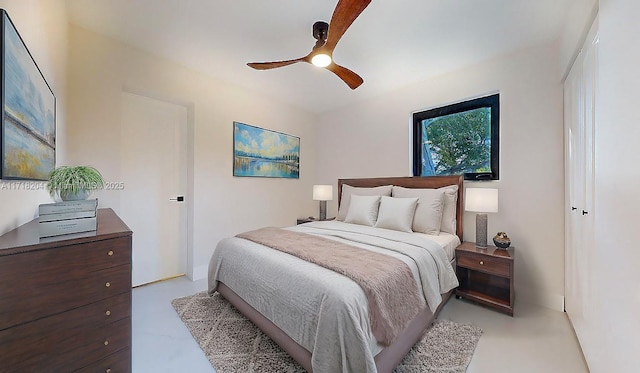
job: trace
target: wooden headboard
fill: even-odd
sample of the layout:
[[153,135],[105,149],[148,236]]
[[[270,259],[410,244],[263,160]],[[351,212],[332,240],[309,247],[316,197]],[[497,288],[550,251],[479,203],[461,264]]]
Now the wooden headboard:
[[371,178],[343,179],[338,179],[338,206],[341,202],[341,197],[342,185],[345,184],[355,187],[374,187],[386,185],[394,185],[409,188],[438,188],[451,185],[458,185],[458,192],[456,218],[457,224],[456,233],[462,242],[463,240],[463,211],[464,205],[463,175],[458,176],[442,176],[420,177],[393,177]]

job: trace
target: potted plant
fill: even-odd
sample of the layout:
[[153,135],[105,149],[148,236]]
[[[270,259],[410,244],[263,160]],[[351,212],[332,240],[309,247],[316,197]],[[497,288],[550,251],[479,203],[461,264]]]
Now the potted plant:
[[49,180],[47,184],[47,190],[53,199],[58,194],[63,201],[87,199],[92,191],[104,188],[104,181],[102,175],[94,168],[90,166],[60,166],[52,171],[49,176]]

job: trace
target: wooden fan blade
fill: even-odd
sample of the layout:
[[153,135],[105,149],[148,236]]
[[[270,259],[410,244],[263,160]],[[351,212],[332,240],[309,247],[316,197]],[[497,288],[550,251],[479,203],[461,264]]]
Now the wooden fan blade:
[[352,71],[346,68],[341,66],[334,63],[329,64],[326,68],[335,74],[341,79],[353,90],[359,87],[364,81],[359,75]]
[[331,19],[328,32],[327,41],[323,47],[329,50],[333,51],[338,42],[357,17],[363,12],[366,7],[370,4],[371,0],[339,0]]
[[282,67],[290,65],[299,62],[306,61],[308,56],[296,59],[283,61],[267,62],[259,62],[247,63],[248,66],[253,68],[257,70],[264,70]]

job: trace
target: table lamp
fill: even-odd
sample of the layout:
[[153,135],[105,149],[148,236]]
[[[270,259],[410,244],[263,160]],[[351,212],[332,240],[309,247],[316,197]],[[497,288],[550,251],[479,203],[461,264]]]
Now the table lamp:
[[326,220],[327,201],[333,199],[333,190],[332,185],[313,185],[313,200],[319,201],[319,220]]
[[487,222],[488,220],[487,213],[493,213],[498,212],[498,189],[484,188],[466,188],[465,209],[467,211],[477,212],[476,217],[476,247],[481,248],[487,248]]

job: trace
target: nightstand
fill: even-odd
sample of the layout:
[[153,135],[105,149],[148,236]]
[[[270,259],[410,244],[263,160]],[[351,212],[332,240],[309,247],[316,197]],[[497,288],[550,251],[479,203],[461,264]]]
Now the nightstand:
[[473,242],[465,242],[456,248],[456,258],[457,262],[456,273],[460,284],[456,291],[456,297],[468,299],[513,316],[515,290],[514,289],[514,248],[510,247],[506,250],[490,246],[485,249],[477,248]]
[[308,217],[306,218],[298,218],[296,223],[297,225],[311,222],[318,221],[325,221],[334,220],[335,218],[335,217],[322,220],[317,219],[313,217]]

